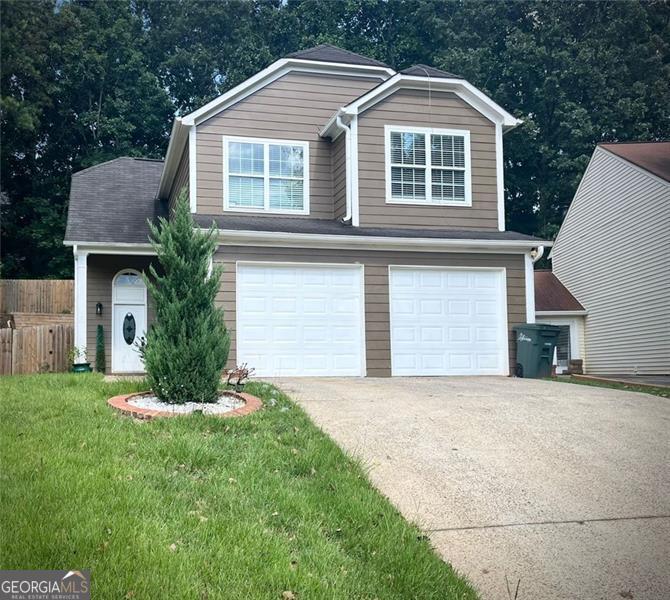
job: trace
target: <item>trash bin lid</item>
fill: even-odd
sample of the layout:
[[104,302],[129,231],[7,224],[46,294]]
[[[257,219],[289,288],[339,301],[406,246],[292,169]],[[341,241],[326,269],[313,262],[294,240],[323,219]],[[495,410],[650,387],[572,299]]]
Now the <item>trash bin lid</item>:
[[513,331],[529,331],[527,330],[536,331],[560,331],[560,327],[558,326],[542,323],[536,323],[532,324],[528,323],[526,324],[517,325],[513,327]]

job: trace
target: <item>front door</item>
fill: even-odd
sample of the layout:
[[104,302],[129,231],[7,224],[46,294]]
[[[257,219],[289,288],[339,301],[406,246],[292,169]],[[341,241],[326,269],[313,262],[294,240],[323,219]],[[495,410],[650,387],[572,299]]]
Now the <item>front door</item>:
[[113,282],[112,351],[112,371],[116,373],[132,373],[143,372],[144,368],[138,347],[141,338],[146,336],[147,322],[146,295],[146,288],[140,274],[134,271],[129,270],[118,273]]
[[146,313],[144,305],[128,305],[116,304],[114,309],[113,356],[114,361],[113,372],[142,372],[144,368],[138,350],[139,339],[146,334]]

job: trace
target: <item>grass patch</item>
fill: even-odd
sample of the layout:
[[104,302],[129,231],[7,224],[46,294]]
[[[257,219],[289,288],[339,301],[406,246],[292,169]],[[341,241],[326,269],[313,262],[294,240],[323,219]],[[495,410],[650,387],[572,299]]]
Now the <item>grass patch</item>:
[[650,385],[642,385],[613,382],[598,381],[592,380],[587,380],[576,377],[568,376],[560,376],[556,378],[551,378],[552,381],[556,381],[575,384],[613,389],[650,394],[666,398],[670,398],[670,388]]
[[371,487],[362,469],[311,423],[303,411],[271,386],[255,382],[247,390],[263,399],[267,408],[244,418],[224,419],[199,415],[142,422],[118,414],[105,404],[108,396],[142,390],[142,382],[104,383],[99,375],[8,376],[1,379],[0,496],[0,566],[11,569],[91,569],[93,598],[277,598],[289,590],[298,599],[476,598],[473,589],[434,553],[417,528],[407,523],[385,498]]

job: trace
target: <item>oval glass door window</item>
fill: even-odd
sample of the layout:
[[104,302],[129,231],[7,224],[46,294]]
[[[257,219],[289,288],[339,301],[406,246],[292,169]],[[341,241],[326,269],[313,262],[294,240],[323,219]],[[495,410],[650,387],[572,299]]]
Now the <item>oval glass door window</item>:
[[122,327],[123,329],[123,336],[125,341],[128,345],[132,344],[135,338],[136,334],[136,324],[135,319],[132,313],[128,312],[125,316]]

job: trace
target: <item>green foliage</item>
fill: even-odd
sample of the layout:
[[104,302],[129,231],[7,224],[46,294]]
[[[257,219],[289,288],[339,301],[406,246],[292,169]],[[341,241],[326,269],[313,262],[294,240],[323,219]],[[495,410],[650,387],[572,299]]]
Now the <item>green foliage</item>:
[[109,0],[64,2],[7,0],[0,3],[2,62],[0,89],[3,277],[70,276],[72,257],[62,245],[71,172],[122,155],[161,157],[166,149],[172,112],[184,114],[245,80],[280,56],[325,41],[376,58],[400,69],[416,63],[431,64],[463,76],[525,122],[504,137],[507,228],[551,237],[560,224],[595,145],[602,141],[670,139],[670,5],[666,2],[497,2],[426,0],[343,0],[335,3],[306,0],[203,1]]
[[144,278],[156,306],[156,322],[148,332],[144,358],[148,381],[155,394],[162,400],[169,403],[202,402],[213,402],[217,400],[217,392],[230,347],[230,339],[223,320],[223,311],[215,306],[222,268],[216,265],[208,276],[210,260],[217,246],[216,233],[214,229],[204,234],[197,228],[191,216],[186,189],[180,193],[172,220],[161,219],[158,227],[151,225],[152,243],[156,251],[159,268],[150,267],[150,276]]
[[167,92],[148,66],[142,42],[143,31],[141,19],[129,2],[68,2],[4,0],[0,4],[2,67],[0,75],[0,126],[3,143],[0,148],[0,178],[2,182],[2,277],[68,277],[72,275],[72,253],[63,244],[71,172],[123,155],[162,157],[165,148],[173,109]]
[[105,352],[104,329],[102,324],[98,324],[96,330],[96,345],[95,366],[97,371],[103,374],[106,370],[106,356]]

